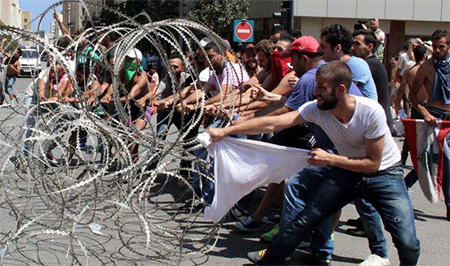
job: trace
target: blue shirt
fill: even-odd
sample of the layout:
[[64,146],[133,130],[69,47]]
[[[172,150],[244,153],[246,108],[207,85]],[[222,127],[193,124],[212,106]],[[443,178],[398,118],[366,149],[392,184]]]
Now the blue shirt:
[[372,76],[370,69],[366,61],[360,58],[352,56],[347,62],[347,64],[351,70],[354,83],[356,81],[357,86],[364,97],[370,98],[376,100],[378,100],[376,87],[374,82]]

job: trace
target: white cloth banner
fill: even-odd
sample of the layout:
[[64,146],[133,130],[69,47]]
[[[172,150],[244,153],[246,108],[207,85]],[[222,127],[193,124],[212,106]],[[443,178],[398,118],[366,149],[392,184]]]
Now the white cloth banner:
[[215,192],[213,201],[211,206],[205,207],[204,218],[212,221],[217,224],[223,217],[241,198],[257,188],[272,183],[279,183],[294,174],[302,170],[307,164],[306,160],[310,157],[308,154],[308,150],[286,147],[259,141],[233,138],[227,137],[218,142],[212,142],[210,136],[206,133],[201,133],[197,138],[208,151],[210,155],[214,156],[214,172]]

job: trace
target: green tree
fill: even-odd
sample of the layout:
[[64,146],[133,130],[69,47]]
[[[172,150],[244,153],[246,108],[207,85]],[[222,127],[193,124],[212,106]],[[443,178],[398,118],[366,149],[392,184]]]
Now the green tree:
[[209,0],[197,0],[194,7],[188,14],[188,18],[199,21],[203,23],[209,27],[214,31],[218,33],[225,31],[229,31],[232,25],[234,19],[241,19],[244,17],[244,13],[248,11],[249,7],[249,0],[219,0],[215,1]]
[[[129,17],[133,17],[139,14],[144,11],[147,13],[152,21],[158,21],[166,19],[174,18],[178,17],[179,11],[178,12],[179,5],[179,1],[163,0],[128,0],[111,8]],[[120,18],[119,15],[111,11],[104,9],[98,18],[93,19],[95,25],[110,25],[118,22]],[[142,16],[141,16],[136,19],[140,23],[149,23],[148,19]],[[90,27],[89,23],[87,26]]]

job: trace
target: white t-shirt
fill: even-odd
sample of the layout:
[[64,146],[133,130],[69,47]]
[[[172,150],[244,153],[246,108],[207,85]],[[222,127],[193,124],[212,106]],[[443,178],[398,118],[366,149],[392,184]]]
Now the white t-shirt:
[[407,52],[406,52],[402,54],[401,54],[398,61],[397,66],[399,73],[399,75],[403,76],[405,72],[413,66],[415,65],[415,61],[410,59]]
[[159,76],[157,72],[156,72],[154,73],[153,73],[151,77],[152,77],[151,83],[155,84],[155,86],[158,86],[159,82]]
[[231,85],[236,88],[250,79],[246,71],[242,65],[233,63],[229,61],[227,61],[225,66],[221,74],[217,75],[214,70],[209,78],[208,83],[214,86],[214,91],[208,92],[213,96],[219,93],[221,89],[221,85]]
[[354,113],[350,121],[346,124],[341,123],[330,111],[324,111],[317,108],[317,101],[312,101],[305,104],[299,108],[299,112],[306,121],[314,123],[321,127],[335,145],[339,154],[351,158],[366,158],[365,143],[365,139],[373,139],[385,135],[385,142],[380,166],[378,170],[384,170],[394,165],[400,161],[400,152],[395,142],[392,137],[386,121],[386,116],[382,107],[377,101],[365,97],[353,96],[356,100],[356,104]]
[[25,91],[25,94],[29,96],[37,96],[38,92],[38,80],[41,79],[46,85],[48,82],[48,73],[50,69],[51,68],[46,68],[48,69],[43,70],[39,73],[38,77],[33,80],[27,87]]

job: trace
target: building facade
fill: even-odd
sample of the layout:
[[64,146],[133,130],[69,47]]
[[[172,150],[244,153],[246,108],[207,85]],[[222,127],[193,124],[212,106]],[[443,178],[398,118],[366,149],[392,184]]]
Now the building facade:
[[21,25],[22,29],[26,30],[27,31],[31,31],[31,12],[29,11],[22,11],[22,21]]
[[81,4],[77,3],[68,2],[64,1],[62,15],[63,13],[63,22],[69,30],[70,34],[74,34],[83,27],[83,20],[84,16],[83,15],[84,9],[83,9]]
[[321,28],[337,23],[353,31],[354,24],[359,20],[369,20],[377,17],[380,21],[380,27],[386,34],[387,38],[387,42],[384,62],[390,61],[387,59],[399,52],[403,47],[408,39],[414,37],[419,37],[423,39],[429,39],[432,33],[437,29],[441,29],[450,31],[450,0],[293,0],[293,8],[292,13],[294,17],[294,28],[300,29],[304,35],[309,35],[319,38]]
[[19,0],[0,0],[0,19],[5,25],[12,26],[19,28],[22,28],[22,11],[21,6]]

